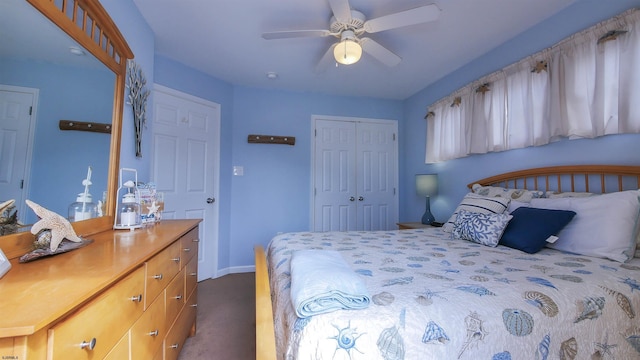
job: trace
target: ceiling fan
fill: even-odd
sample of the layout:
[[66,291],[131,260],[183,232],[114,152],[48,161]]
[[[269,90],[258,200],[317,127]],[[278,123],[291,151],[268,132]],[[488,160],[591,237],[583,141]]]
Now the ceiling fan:
[[316,69],[319,70],[331,63],[333,58],[337,63],[348,65],[359,61],[363,51],[372,56],[383,64],[392,67],[400,63],[401,58],[369,37],[362,37],[366,33],[371,34],[396,28],[434,21],[439,17],[440,9],[434,4],[427,5],[367,20],[364,14],[356,10],[351,9],[348,0],[328,0],[333,14],[329,23],[329,29],[313,30],[301,30],[266,32],[261,35],[265,40],[307,37],[320,37],[333,36],[340,40],[331,45],[318,64]]

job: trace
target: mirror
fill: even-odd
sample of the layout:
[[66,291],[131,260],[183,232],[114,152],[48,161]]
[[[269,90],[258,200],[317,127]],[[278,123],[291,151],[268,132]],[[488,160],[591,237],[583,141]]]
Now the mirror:
[[[0,4],[0,60],[0,108],[4,106],[20,106],[24,111],[12,112],[8,107],[0,116],[3,126],[3,155],[0,160],[0,201],[15,199],[18,219],[22,224],[33,224],[38,218],[24,203],[27,198],[59,214],[66,216],[68,207],[84,189],[82,181],[87,175],[90,165],[92,185],[88,188],[95,202],[102,200],[107,184],[110,148],[110,133],[78,131],[64,131],[59,129],[59,121],[63,119],[73,121],[94,122],[111,125],[112,120],[115,74],[95,57],[24,0],[3,0]],[[22,125],[16,127],[16,120]],[[31,108],[31,116],[26,112]]]
[[[133,54],[115,25],[99,2],[92,0],[53,1],[49,0],[1,0],[0,8],[0,85],[10,81],[18,88],[40,88],[37,94],[36,125],[31,129],[34,147],[21,150],[31,155],[31,164],[25,184],[28,198],[66,217],[68,207],[84,189],[81,181],[87,176],[88,166],[92,166],[91,191],[95,203],[105,195],[104,216],[73,223],[78,235],[87,236],[112,228],[115,209],[120,143],[121,122],[124,100],[124,88],[127,59],[133,58]],[[29,250],[33,237],[29,232],[0,237],[0,246],[9,258],[14,258]],[[110,125],[111,134],[92,132],[60,130],[58,124],[60,120],[92,122]],[[27,208],[18,214],[28,222],[37,220],[28,216],[32,209]],[[28,50],[34,48],[45,50],[44,60]],[[70,56],[70,46],[86,54],[83,56]],[[10,54],[8,49],[14,48],[17,43],[20,49]],[[5,196],[0,187],[0,199]],[[7,153],[3,144],[3,156]],[[45,40],[41,44],[35,40]]]

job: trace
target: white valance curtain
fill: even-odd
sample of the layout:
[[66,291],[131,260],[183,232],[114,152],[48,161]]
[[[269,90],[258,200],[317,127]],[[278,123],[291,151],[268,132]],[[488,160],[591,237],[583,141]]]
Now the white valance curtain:
[[561,138],[591,138],[610,134],[629,133],[640,133],[640,11],[631,10],[572,36],[551,47],[474,82],[430,106],[427,115],[427,132],[426,163],[432,163],[477,154],[542,145]]

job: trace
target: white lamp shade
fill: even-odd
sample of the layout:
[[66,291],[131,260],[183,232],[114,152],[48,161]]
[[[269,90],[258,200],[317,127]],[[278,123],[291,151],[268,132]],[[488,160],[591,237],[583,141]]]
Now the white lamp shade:
[[436,195],[438,191],[438,187],[437,174],[420,174],[416,176],[416,191],[417,195],[422,196],[432,196]]
[[336,61],[341,64],[346,65],[354,64],[360,60],[362,53],[362,47],[356,41],[348,39],[344,39],[334,47],[334,56]]

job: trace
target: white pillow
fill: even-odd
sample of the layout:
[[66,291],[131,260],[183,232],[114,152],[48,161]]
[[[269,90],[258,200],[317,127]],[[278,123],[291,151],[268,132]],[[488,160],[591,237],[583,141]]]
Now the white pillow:
[[452,215],[444,225],[442,229],[447,232],[452,232],[457,214],[461,210],[472,212],[487,214],[493,213],[496,214],[501,214],[505,212],[511,200],[510,198],[496,197],[488,197],[471,193],[467,193]]
[[494,186],[483,186],[477,183],[472,185],[472,189],[473,193],[480,195],[491,197],[499,197],[510,198],[510,199],[528,203],[534,198],[544,198],[544,192],[536,190],[516,189],[511,189],[502,187]]
[[531,207],[531,206],[530,202],[523,202],[515,200],[512,200],[509,204],[506,212],[511,213],[517,209],[521,207]]
[[531,203],[532,207],[576,211],[576,216],[558,235],[559,239],[554,244],[547,244],[547,247],[584,255],[611,259],[620,262],[625,262],[634,256],[636,241],[640,228],[638,218],[640,214],[640,190],[632,190],[578,198],[533,199]]

